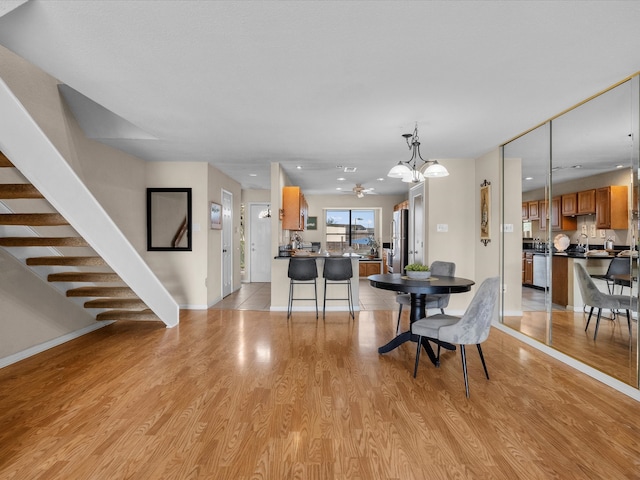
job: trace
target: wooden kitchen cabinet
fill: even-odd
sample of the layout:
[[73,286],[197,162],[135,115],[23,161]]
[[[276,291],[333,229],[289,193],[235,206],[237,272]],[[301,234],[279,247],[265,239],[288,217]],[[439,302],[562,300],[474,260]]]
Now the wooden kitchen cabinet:
[[283,207],[282,228],[287,230],[298,231],[305,230],[306,226],[306,220],[308,216],[308,206],[300,187],[294,186],[283,187],[283,196],[282,203]]
[[539,229],[545,231],[547,228],[546,221],[550,214],[550,227],[552,231],[564,230],[568,231],[577,229],[577,219],[574,217],[570,217],[562,215],[561,208],[562,198],[560,196],[552,198],[551,207],[549,210],[547,201],[540,201],[540,220]]
[[596,205],[595,216],[596,229],[628,229],[628,193],[627,186],[609,186],[596,189],[595,196],[595,203]]
[[577,214],[581,215],[588,214],[595,214],[596,210],[596,189],[589,189],[591,190],[582,191],[577,193]]
[[370,275],[381,274],[381,263],[383,262],[377,261],[363,261],[361,260],[359,264],[359,276],[364,279]]
[[530,219],[529,218],[529,213],[528,202],[523,202],[522,205],[522,221]]
[[562,214],[564,216],[570,216],[578,214],[577,201],[577,195],[575,192],[570,194],[565,194],[561,196],[561,200]]
[[528,204],[528,219],[531,220],[539,220],[540,216],[539,215],[539,202],[537,201],[529,201]]

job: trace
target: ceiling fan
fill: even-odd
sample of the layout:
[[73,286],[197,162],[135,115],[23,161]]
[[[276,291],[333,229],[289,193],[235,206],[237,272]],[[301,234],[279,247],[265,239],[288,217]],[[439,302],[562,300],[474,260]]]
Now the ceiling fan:
[[373,187],[369,188],[365,188],[360,184],[358,183],[352,190],[355,194],[357,198],[363,198],[365,194],[376,194],[373,192],[374,188]]

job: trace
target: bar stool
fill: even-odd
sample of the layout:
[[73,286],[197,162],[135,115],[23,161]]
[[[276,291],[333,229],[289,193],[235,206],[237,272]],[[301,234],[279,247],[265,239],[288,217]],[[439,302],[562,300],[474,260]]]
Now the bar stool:
[[[325,316],[326,300],[348,300],[350,316],[355,319],[354,314],[351,280],[353,275],[351,258],[343,257],[333,258],[328,256],[324,261],[323,275],[324,281],[323,320]],[[347,298],[327,298],[327,287],[329,281],[329,285],[334,284],[347,284]]]
[[[317,272],[316,260],[313,258],[296,258],[294,257],[289,259],[288,274],[290,281],[287,320],[291,315],[293,300],[315,300],[316,316],[316,320],[318,317],[317,292],[317,285],[316,280],[318,275]],[[294,298],[294,284],[305,284],[309,285],[313,282],[314,290],[314,298]]]

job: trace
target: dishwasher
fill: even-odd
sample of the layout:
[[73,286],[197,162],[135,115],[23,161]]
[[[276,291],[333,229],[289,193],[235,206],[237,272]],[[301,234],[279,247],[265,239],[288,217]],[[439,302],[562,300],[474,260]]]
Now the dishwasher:
[[544,289],[548,288],[547,277],[547,260],[548,256],[544,254],[533,254],[533,285]]

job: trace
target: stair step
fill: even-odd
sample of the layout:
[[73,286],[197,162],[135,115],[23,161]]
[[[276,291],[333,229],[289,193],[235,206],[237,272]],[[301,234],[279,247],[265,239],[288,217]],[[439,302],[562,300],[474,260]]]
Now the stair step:
[[39,226],[51,226],[68,225],[68,223],[63,216],[57,213],[25,213],[21,214],[0,214],[0,225],[16,225]]
[[68,290],[66,293],[66,297],[106,297],[110,298],[114,297],[137,298],[137,295],[128,287],[102,287],[97,286],[93,287],[80,287]]
[[14,167],[14,166],[6,156],[1,152],[0,153],[0,167]]
[[43,198],[43,196],[33,185],[29,184],[0,184],[0,199],[14,199],[37,198]]
[[0,246],[7,247],[25,247],[27,246],[42,247],[50,246],[55,247],[86,247],[90,245],[81,237],[0,237]]
[[99,299],[90,300],[84,303],[84,308],[110,308],[143,309],[148,309],[147,305],[141,300],[137,298],[97,298]]
[[96,320],[102,321],[105,320],[155,320],[159,321],[159,318],[149,309],[139,311],[113,310],[100,313],[96,316]]
[[59,273],[55,273],[49,274],[47,278],[49,282],[115,282],[122,281],[118,274],[110,272],[61,272]]
[[72,256],[51,256],[47,257],[34,257],[25,259],[28,266],[102,266],[107,265],[103,258],[99,257],[82,256],[78,257]]

